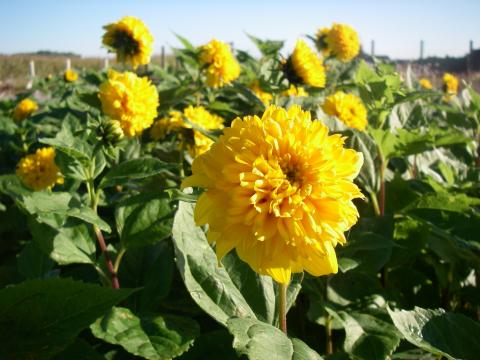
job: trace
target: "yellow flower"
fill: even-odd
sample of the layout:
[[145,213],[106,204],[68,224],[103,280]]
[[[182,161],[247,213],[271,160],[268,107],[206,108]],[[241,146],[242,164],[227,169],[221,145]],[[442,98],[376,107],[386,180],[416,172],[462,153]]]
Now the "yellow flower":
[[116,52],[117,60],[122,63],[130,63],[134,69],[141,65],[149,64],[153,48],[153,37],[148,29],[141,20],[131,16],[127,16],[114,23],[104,26],[106,32],[103,36],[102,42],[111,52]]
[[51,147],[45,147],[37,150],[35,154],[31,154],[24,157],[20,160],[17,166],[16,174],[26,186],[36,191],[42,190],[47,188],[51,188],[56,184],[63,184],[63,178],[60,173],[59,169],[55,163],[55,150]]
[[432,84],[431,83],[428,79],[424,78],[423,78],[419,80],[419,83],[421,87],[428,90],[433,88]]
[[339,243],[344,244],[346,240],[344,234],[358,220],[358,212],[352,200],[363,197],[359,189],[353,182],[364,162],[360,152],[342,147],[345,139],[340,135],[328,135],[328,128],[320,121],[312,121],[310,113],[302,111],[299,106],[292,106],[288,111],[280,107],[269,106],[261,118],[255,115],[235,119],[232,124],[209,150],[195,159],[192,165],[193,174],[182,182],[182,187],[195,186],[207,189],[198,199],[194,215],[197,226],[208,224],[209,228],[207,236],[209,242],[216,244],[217,257],[221,259],[225,254],[234,249],[242,260],[248,263],[256,272],[270,276],[280,283],[288,283],[292,272],[306,271],[315,276],[335,273],[338,269],[334,247]]
[[363,131],[368,123],[367,116],[367,111],[361,100],[355,94],[347,94],[341,91],[337,91],[337,92],[327,97],[323,105],[323,109],[326,114],[337,117],[338,118],[349,127],[354,128],[358,130]]
[[184,127],[184,122],[182,117],[182,113],[178,111],[172,111],[169,113],[169,117],[165,117],[158,120],[153,124],[150,130],[150,136],[155,140],[161,140],[172,131],[177,131]]
[[[205,130],[212,130],[223,129],[223,125],[224,119],[217,115],[212,114],[203,107],[200,106],[196,107],[190,106],[183,110],[185,118],[195,126],[199,127]],[[194,129],[194,138],[195,146],[188,149],[192,157],[197,156],[207,151],[213,143],[211,139],[199,131]],[[185,122],[184,125],[185,128],[193,128],[190,124]]]
[[317,31],[315,45],[316,45],[318,50],[321,51],[324,56],[329,56],[330,54],[330,50],[327,43],[327,37],[330,31],[330,29],[325,27],[321,28]]
[[[325,50],[328,54],[332,54],[341,61],[350,61],[358,55],[360,50],[360,44],[357,32],[354,29],[347,25],[334,23],[328,31],[324,29],[320,30],[320,36],[324,36]],[[318,38],[319,34],[317,32],[317,37],[318,41],[322,41],[322,37]]]
[[290,82],[294,84],[301,83],[320,88],[325,87],[325,69],[322,61],[308,46],[303,40],[298,40],[293,53],[286,62],[285,67],[286,75]]
[[75,82],[78,78],[78,74],[74,71],[71,69],[67,69],[64,74],[64,77],[65,81],[70,82]]
[[200,62],[206,66],[207,85],[214,88],[221,87],[230,83],[239,77],[240,73],[240,66],[231,51],[229,45],[223,42],[214,39],[207,44],[201,47]]
[[308,96],[308,94],[303,87],[297,87],[294,85],[292,83],[288,89],[282,92],[282,95],[285,96],[300,97],[304,97]]
[[258,80],[255,80],[250,86],[250,88],[255,94],[262,102],[265,106],[268,106],[271,102],[273,98],[272,94],[269,93],[262,90],[259,84]]
[[155,117],[157,116],[157,108],[159,104],[159,100],[158,93],[155,86],[145,77],[139,77],[135,74],[131,72],[120,73],[113,70],[108,71],[108,80],[101,84],[99,95],[102,105],[103,112],[112,119],[119,121],[125,136],[132,137],[142,133],[143,130],[151,126]]
[[458,78],[453,75],[449,73],[445,73],[443,76],[443,86],[444,92],[448,94],[449,95],[455,95],[458,91]]
[[25,119],[35,112],[38,108],[38,106],[36,102],[32,100],[27,98],[28,99],[24,99],[18,104],[17,105],[15,109],[14,108],[13,116],[16,121],[21,121]]

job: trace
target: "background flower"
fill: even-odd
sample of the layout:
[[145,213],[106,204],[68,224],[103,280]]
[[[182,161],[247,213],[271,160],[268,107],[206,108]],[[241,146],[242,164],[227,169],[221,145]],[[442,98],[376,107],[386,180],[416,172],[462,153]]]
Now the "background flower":
[[327,97],[323,105],[323,109],[327,115],[335,116],[349,127],[354,128],[358,130],[363,131],[368,123],[367,116],[367,111],[360,98],[353,94],[347,94],[341,91],[337,91],[337,92]]
[[39,148],[34,154],[27,155],[20,160],[17,166],[16,174],[27,187],[37,191],[53,187],[56,184],[63,184],[63,178],[60,173],[59,169],[55,163],[55,150],[51,147]]
[[16,121],[20,121],[25,119],[35,112],[38,108],[38,106],[36,102],[32,100],[27,98],[28,99],[24,99],[18,103],[13,112],[13,116]]
[[240,73],[240,66],[231,51],[229,45],[223,42],[214,39],[207,44],[201,47],[200,62],[207,66],[206,71],[207,81],[207,85],[211,87],[221,87],[230,83],[239,77]]

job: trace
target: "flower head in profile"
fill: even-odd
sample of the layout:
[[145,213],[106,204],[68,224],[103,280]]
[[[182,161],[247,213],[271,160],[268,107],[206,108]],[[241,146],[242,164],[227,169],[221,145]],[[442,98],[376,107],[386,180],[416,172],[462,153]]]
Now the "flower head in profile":
[[423,78],[419,80],[419,85],[423,88],[429,90],[433,88],[432,84],[431,84],[430,80],[426,79],[427,78]]
[[16,174],[26,186],[36,191],[51,188],[56,184],[63,184],[63,177],[62,177],[59,169],[55,163],[55,150],[51,147],[39,148],[34,154],[27,155],[20,160],[17,166]]
[[118,62],[130,64],[134,69],[141,65],[149,64],[153,49],[153,43],[154,39],[149,30],[141,20],[131,16],[127,16],[114,23],[104,26],[105,32],[102,41],[105,46],[111,51],[116,53]]
[[78,73],[71,69],[67,69],[64,74],[64,77],[65,81],[70,82],[75,82],[78,78]]
[[265,106],[268,106],[271,102],[273,98],[273,95],[265,91],[261,88],[258,80],[257,80],[250,84],[250,88],[255,94],[262,102]]
[[458,78],[453,75],[449,73],[445,73],[443,76],[443,89],[446,94],[452,96],[458,93]]
[[228,44],[214,39],[207,44],[201,47],[200,56],[200,61],[202,65],[206,67],[206,81],[208,86],[216,88],[224,86],[230,83],[239,77],[240,73],[240,66],[232,53]]
[[17,121],[21,121],[25,119],[34,113],[38,108],[38,106],[36,102],[30,99],[26,98],[19,102],[15,108],[13,112],[13,118]]
[[330,29],[322,28],[317,34],[317,47],[326,55],[333,55],[338,59],[345,62],[353,59],[359,54],[360,46],[359,38],[357,32],[351,27],[347,25],[334,23]]
[[304,97],[308,96],[308,92],[302,87],[300,86],[296,86],[292,84],[291,84],[289,88],[281,93],[283,96],[300,97]]
[[340,135],[329,135],[327,126],[318,121],[312,121],[310,113],[302,111],[299,106],[293,106],[288,110],[270,105],[261,117],[253,116],[235,119],[232,124],[209,150],[195,159],[192,165],[192,175],[183,181],[182,187],[195,186],[205,188],[205,192],[199,197],[194,213],[196,225],[209,225],[207,239],[215,244],[218,259],[235,248],[240,258],[258,273],[268,275],[280,283],[288,283],[292,273],[306,271],[315,276],[336,273],[338,268],[334,246],[346,243],[344,232],[357,222],[358,212],[352,200],[363,196],[353,181],[364,162],[360,152],[344,148],[344,138]]
[[313,50],[309,48],[307,44],[302,40],[298,40],[295,47],[294,51],[290,57],[289,57],[284,65],[284,71],[286,76],[290,82],[295,85],[300,84],[305,84],[314,87],[322,88],[325,87],[326,78],[325,75],[325,69],[322,61]]
[[157,108],[159,104],[159,100],[158,93],[155,86],[145,77],[139,77],[134,73],[130,72],[120,73],[110,69],[108,76],[108,80],[101,84],[99,95],[102,105],[103,112],[112,119],[119,121],[124,133],[128,137],[132,137],[141,134],[143,130],[151,126],[155,117],[157,116]]
[[323,109],[327,115],[335,116],[349,127],[354,128],[358,130],[363,131],[368,123],[367,116],[367,111],[360,98],[353,94],[348,94],[338,90],[337,92],[327,97],[323,105]]

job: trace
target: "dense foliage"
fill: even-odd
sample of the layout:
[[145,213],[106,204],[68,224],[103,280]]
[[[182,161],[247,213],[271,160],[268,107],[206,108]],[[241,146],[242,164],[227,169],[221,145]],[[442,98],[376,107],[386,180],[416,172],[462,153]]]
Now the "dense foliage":
[[[250,359],[439,359],[477,359],[480,352],[479,295],[477,284],[480,267],[480,216],[479,157],[480,96],[465,83],[459,95],[422,88],[411,72],[402,78],[391,65],[379,62],[325,60],[326,88],[304,87],[300,95],[292,89],[280,51],[284,43],[251,37],[263,55],[258,59],[241,50],[234,51],[241,68],[239,79],[234,59],[226,58],[235,75],[224,87],[207,87],[208,74],[200,50],[181,37],[184,48],[174,49],[178,62],[173,67],[139,66],[135,73],[149,78],[159,94],[158,117],[150,131],[151,122],[123,137],[124,119],[107,117],[98,90],[109,78],[108,72],[82,71],[77,79],[66,81],[63,75],[37,80],[30,91],[0,102],[0,354],[7,359],[231,359],[244,356]],[[288,337],[278,329],[278,285],[268,276],[258,275],[232,251],[218,263],[214,248],[207,243],[204,228],[195,226],[193,212],[200,189],[179,190],[182,180],[191,173],[192,159],[211,145],[236,117],[263,114],[266,102],[289,108],[295,103],[329,126],[331,132],[346,136],[346,146],[363,153],[364,163],[356,182],[366,198],[354,200],[361,218],[346,235],[346,246],[337,246],[338,274],[318,277],[296,272],[287,288]],[[368,124],[349,129],[337,113],[324,111],[325,99],[341,91],[359,97],[349,101],[367,112]],[[50,177],[42,191],[34,191],[22,174],[42,170],[47,163]],[[20,159],[45,147],[55,148],[55,159],[34,160],[17,169]],[[15,117],[17,104],[24,98],[34,99],[39,107]],[[189,106],[204,108],[189,115]],[[30,178],[30,184],[38,184],[37,178]]]

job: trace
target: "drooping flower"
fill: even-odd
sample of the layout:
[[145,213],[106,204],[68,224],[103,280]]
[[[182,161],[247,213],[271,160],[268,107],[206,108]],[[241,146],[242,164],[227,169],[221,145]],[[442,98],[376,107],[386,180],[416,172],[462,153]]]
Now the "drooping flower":
[[214,88],[221,87],[230,83],[239,77],[240,73],[240,66],[232,53],[228,44],[214,39],[207,44],[201,47],[200,61],[206,68],[207,85]]
[[17,166],[16,174],[26,186],[36,191],[51,188],[56,184],[63,184],[63,177],[62,177],[59,169],[55,163],[55,150],[51,147],[39,148],[34,154],[27,155],[20,160]]
[[21,101],[17,105],[13,112],[13,116],[16,121],[21,121],[25,119],[34,113],[38,108],[38,106],[36,102],[30,99],[26,98]]
[[325,87],[325,69],[322,60],[308,46],[303,40],[298,40],[293,53],[287,60],[284,66],[285,75],[292,84],[305,84],[314,87],[322,88]]
[[367,116],[367,111],[360,98],[353,94],[348,94],[338,90],[337,92],[327,97],[323,105],[323,109],[327,115],[335,116],[349,127],[354,128],[358,130],[363,131],[368,123]]
[[428,90],[433,88],[432,84],[431,83],[428,79],[424,78],[423,78],[419,80],[419,83],[421,87]]
[[299,86],[298,87],[292,84],[288,87],[290,88],[282,92],[282,96],[303,97],[308,96],[308,93],[303,87]]
[[353,59],[359,54],[360,48],[360,44],[357,32],[353,28],[348,25],[334,23],[330,29],[322,28],[317,34],[317,47],[327,55],[333,55],[338,59],[345,62]]
[[443,76],[443,89],[446,94],[452,96],[458,93],[458,78],[453,75],[449,73],[445,73]]
[[64,74],[64,77],[65,81],[70,82],[75,82],[78,78],[78,73],[71,69],[67,69]]
[[108,76],[108,80],[101,84],[99,95],[102,105],[103,112],[112,119],[119,121],[124,133],[128,137],[132,137],[141,134],[143,130],[151,126],[155,117],[157,116],[157,108],[159,104],[159,99],[157,90],[147,77],[139,77],[135,74],[131,72],[120,73],[110,69]]
[[255,94],[262,102],[265,106],[268,106],[271,102],[273,98],[273,95],[265,91],[261,88],[259,83],[258,80],[253,82],[250,86],[250,88]]
[[140,65],[145,65],[149,63],[153,49],[153,43],[154,39],[146,25],[139,19],[131,16],[127,16],[114,23],[104,26],[105,32],[102,41],[105,46],[111,51],[116,53],[117,61],[129,64],[135,69]]
[[280,283],[288,283],[292,272],[306,271],[315,276],[336,273],[338,268],[334,247],[346,242],[344,234],[358,219],[358,212],[352,200],[363,197],[359,189],[353,182],[364,162],[361,153],[343,147],[345,139],[340,134],[329,135],[327,126],[318,121],[312,121],[310,113],[302,111],[299,106],[293,106],[288,110],[270,105],[261,117],[251,116],[235,119],[232,124],[209,150],[195,159],[192,165],[192,175],[183,181],[182,187],[195,186],[207,189],[199,198],[194,213],[196,225],[209,225],[207,239],[216,246],[217,257],[221,259],[225,254],[234,249],[242,260],[248,263],[256,272],[270,276]]

